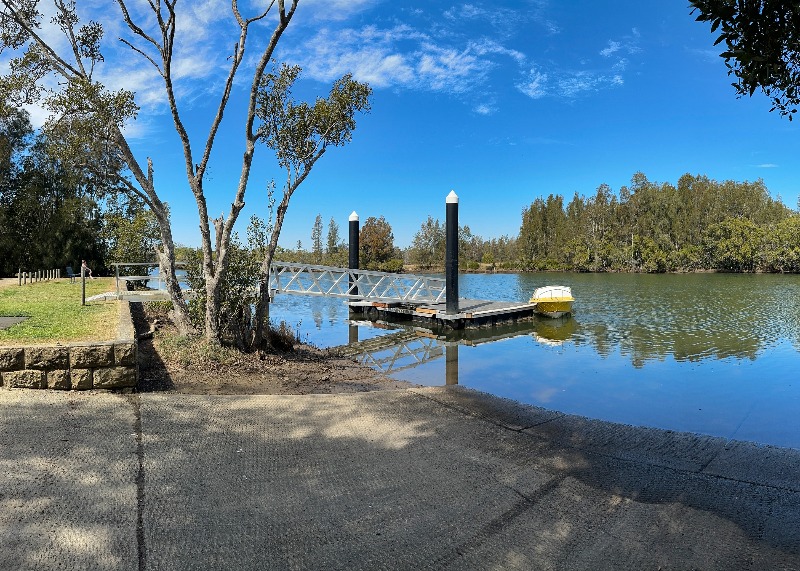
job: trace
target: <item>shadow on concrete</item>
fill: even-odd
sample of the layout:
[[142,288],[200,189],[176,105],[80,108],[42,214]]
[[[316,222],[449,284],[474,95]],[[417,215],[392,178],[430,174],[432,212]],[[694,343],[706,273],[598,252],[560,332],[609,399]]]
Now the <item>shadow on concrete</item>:
[[[462,389],[421,389],[356,395],[270,396],[141,396],[146,498],[143,520],[149,561],[158,569],[214,568],[232,561],[241,569],[259,569],[267,560],[275,568],[352,569],[800,569],[800,491],[797,453],[770,457],[770,450],[758,447],[736,450],[738,445],[725,440],[624,427],[505,402]],[[767,468],[780,458],[780,473]]]
[[71,392],[16,389],[0,391],[0,552],[0,570],[94,569],[137,570],[136,515],[137,511],[135,478],[137,464],[133,409],[121,396],[105,393]]
[[152,337],[146,338],[141,337],[150,331],[150,325],[145,315],[144,306],[140,303],[130,303],[130,310],[137,337],[140,337],[138,343],[138,383],[137,388],[138,392],[153,392],[174,390],[175,386],[165,364],[154,347]]

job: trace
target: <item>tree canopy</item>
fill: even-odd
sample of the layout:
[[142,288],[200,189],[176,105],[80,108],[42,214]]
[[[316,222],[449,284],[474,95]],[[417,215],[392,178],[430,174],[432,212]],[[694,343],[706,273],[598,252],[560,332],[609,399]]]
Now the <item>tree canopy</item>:
[[720,55],[725,61],[729,74],[737,79],[732,85],[739,96],[752,96],[759,87],[772,101],[773,106],[770,111],[777,110],[791,121],[800,101],[800,3],[794,0],[690,0],[693,14],[697,14],[696,21],[710,22],[712,33],[719,33],[714,45],[725,43],[725,49]]
[[[146,2],[115,0],[116,12],[103,5],[103,14],[121,34],[120,41],[141,65],[157,75],[182,152],[187,185],[196,203],[200,230],[205,311],[202,327],[209,342],[220,343],[226,317],[220,312],[230,257],[239,254],[233,240],[234,228],[243,207],[258,142],[273,151],[286,176],[268,244],[263,247],[264,259],[259,280],[263,294],[259,297],[251,348],[261,348],[267,316],[268,272],[291,196],[329,146],[343,146],[351,140],[356,113],[368,111],[371,88],[347,75],[334,82],[328,98],[318,98],[313,105],[291,99],[291,89],[300,72],[300,67],[275,64],[272,55],[295,14],[300,0],[277,0],[266,2],[230,2],[231,37],[223,43],[229,48],[224,78],[218,84],[205,138],[190,134],[187,124],[189,108],[182,99],[173,66],[183,38],[190,38],[194,30],[181,17],[193,9],[190,3],[179,8],[177,0]],[[0,0],[0,52],[8,63],[5,75],[0,76],[0,101],[13,107],[35,103],[50,113],[43,128],[65,173],[77,173],[85,182],[114,175],[117,187],[146,204],[159,226],[158,253],[173,306],[173,319],[182,333],[191,333],[200,322],[190,316],[175,273],[175,253],[168,207],[159,191],[152,157],[136,156],[126,137],[124,126],[138,117],[139,110],[132,92],[99,83],[97,72],[104,63],[102,23],[81,17],[100,10],[98,3],[87,0],[52,0],[51,17],[43,15],[39,0]],[[224,119],[235,115],[229,103],[237,90],[242,90],[242,159],[241,168],[227,214],[210,219],[205,188],[211,156]]]

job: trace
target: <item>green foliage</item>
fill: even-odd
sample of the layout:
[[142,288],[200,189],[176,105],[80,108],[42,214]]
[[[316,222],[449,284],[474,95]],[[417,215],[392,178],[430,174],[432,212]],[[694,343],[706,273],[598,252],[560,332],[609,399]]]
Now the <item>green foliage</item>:
[[154,215],[139,202],[122,195],[117,195],[108,201],[102,217],[103,226],[102,235],[105,243],[107,264],[129,262],[127,263],[146,262],[155,259],[156,249],[160,243],[159,225]]
[[403,271],[404,264],[402,259],[398,258],[393,258],[381,263],[377,267],[369,269],[376,269],[379,271],[391,273],[399,273]]
[[713,268],[736,272],[753,272],[759,265],[759,256],[763,240],[763,230],[752,221],[745,219],[732,218],[712,225],[707,232],[705,242],[705,248],[709,263]]
[[264,75],[258,92],[256,115],[262,122],[258,130],[258,138],[275,152],[280,166],[297,172],[309,169],[320,153],[328,146],[341,146],[351,141],[355,125],[355,112],[369,112],[372,90],[368,85],[354,80],[349,73],[335,82],[327,98],[318,98],[313,105],[292,100],[291,90],[301,71],[301,67],[282,64],[278,69]]
[[82,259],[87,259],[97,274],[104,272],[105,253],[101,237],[101,210],[94,191],[70,175],[47,151],[47,140],[41,135],[34,138],[26,114],[11,111],[0,122],[0,151],[7,153],[0,156],[0,224],[3,230],[0,234],[0,274],[12,275],[20,269],[27,270],[53,268],[77,267]]
[[765,241],[765,261],[769,271],[784,273],[800,273],[800,216],[796,215],[781,221],[766,232]]
[[381,218],[369,217],[362,226],[360,230],[359,240],[360,250],[360,266],[364,269],[380,270],[382,266],[392,259],[394,252],[394,239],[391,227],[382,215]]
[[753,1],[731,0],[690,0],[693,14],[697,13],[696,20],[711,23],[711,33],[720,33],[713,45],[725,43],[725,49],[720,55],[725,61],[729,76],[735,76],[734,87],[738,96],[752,96],[759,87],[773,102],[772,111],[776,109],[791,120],[800,100],[800,65],[800,5],[794,0],[765,0]]
[[409,262],[423,268],[430,268],[434,266],[443,266],[445,259],[445,226],[438,220],[428,216],[427,220],[422,224],[420,230],[414,235],[411,247],[409,253]]
[[[778,200],[772,200],[762,180],[752,182],[714,181],[702,176],[683,175],[676,186],[651,182],[641,173],[635,173],[629,186],[621,187],[618,198],[607,185],[601,185],[593,196],[587,198],[576,194],[564,209],[561,197],[550,195],[547,199],[537,198],[522,214],[522,223],[517,241],[518,258],[523,268],[528,270],[617,271],[654,272],[717,269],[728,271],[793,271],[791,247],[782,245],[792,243],[790,230],[777,231],[795,214]],[[763,237],[772,236],[773,248]]]
[[[251,249],[244,248],[238,241],[238,237],[234,235],[229,246],[229,270],[220,282],[218,291],[219,307],[217,327],[223,343],[236,346],[242,350],[249,347],[249,337],[253,326],[251,306],[255,303],[257,298],[255,288],[260,270],[260,260]],[[189,302],[189,312],[193,325],[200,331],[204,331],[206,312],[206,291],[202,268],[202,253],[196,250],[189,254],[187,262],[187,281],[194,293]]]
[[311,234],[312,246],[312,253],[315,264],[321,264],[323,260],[322,235],[323,224],[322,221],[322,216],[318,214],[313,225]]

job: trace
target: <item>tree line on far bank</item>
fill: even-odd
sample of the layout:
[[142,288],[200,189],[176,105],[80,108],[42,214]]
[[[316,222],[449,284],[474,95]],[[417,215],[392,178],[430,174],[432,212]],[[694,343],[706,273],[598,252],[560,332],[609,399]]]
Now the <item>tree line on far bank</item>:
[[[630,183],[615,193],[608,185],[602,183],[590,197],[575,193],[568,203],[561,195],[554,194],[536,199],[522,211],[518,236],[485,239],[472,233],[468,225],[460,227],[459,264],[463,270],[617,272],[641,272],[645,273],[710,271],[800,273],[800,214],[771,197],[762,180],[753,182],[717,181],[701,175],[682,175],[676,185],[649,181],[643,173],[635,173]],[[390,271],[413,270],[435,271],[443,269],[445,254],[445,224],[430,216],[421,224],[408,249],[395,247],[391,226],[384,217],[368,219],[360,228],[360,264],[363,269]],[[322,217],[318,215],[311,233],[311,250],[305,250],[300,242],[295,249],[282,249],[276,255],[278,259],[339,266],[347,265],[347,246],[340,238],[335,220],[331,219],[324,244]]]

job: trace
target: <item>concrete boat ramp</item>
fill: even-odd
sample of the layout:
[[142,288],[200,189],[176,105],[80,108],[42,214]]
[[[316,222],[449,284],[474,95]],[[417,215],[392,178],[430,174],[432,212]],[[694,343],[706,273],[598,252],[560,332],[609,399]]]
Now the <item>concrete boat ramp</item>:
[[800,452],[690,434],[621,426],[527,406],[457,387],[444,387],[333,395],[281,396],[204,396],[156,393],[127,395],[0,389],[0,569],[41,570],[59,569],[146,570],[232,569],[553,570],[800,570]]

